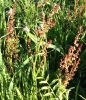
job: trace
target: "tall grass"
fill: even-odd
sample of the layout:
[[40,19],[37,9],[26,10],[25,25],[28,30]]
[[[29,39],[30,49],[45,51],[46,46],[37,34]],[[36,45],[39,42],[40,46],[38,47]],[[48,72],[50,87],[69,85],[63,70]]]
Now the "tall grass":
[[82,100],[80,99],[85,100],[86,96],[86,90],[85,86],[86,82],[85,80],[86,68],[86,62],[85,64],[86,56],[85,58],[86,52],[86,39],[85,41],[86,35],[86,22],[85,24],[86,16],[86,2],[85,0],[81,1],[73,0],[75,1],[68,3],[70,2],[63,0],[64,1],[43,0],[45,1],[37,0],[12,0],[4,0],[0,0],[0,100]]

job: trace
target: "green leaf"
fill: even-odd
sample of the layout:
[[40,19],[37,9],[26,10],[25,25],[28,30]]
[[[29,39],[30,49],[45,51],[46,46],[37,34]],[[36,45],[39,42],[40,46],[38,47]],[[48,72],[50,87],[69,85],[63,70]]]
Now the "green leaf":
[[[64,52],[62,47],[60,47],[62,46],[57,43],[56,42],[54,46],[54,44],[49,44],[48,48],[51,48],[56,50],[63,55],[64,55]],[[27,37],[28,35],[34,43],[38,43],[37,42],[39,39],[34,35],[30,33],[27,33]],[[45,44],[44,40],[43,42],[42,40],[43,43],[41,44]]]
[[49,84],[51,85],[55,84],[58,80],[59,79],[55,79]]
[[86,55],[86,49],[81,53],[80,58],[83,59],[84,59]]
[[37,43],[38,40],[36,36],[28,32],[27,35],[28,36],[29,36],[31,40],[35,43]]
[[53,90],[57,90],[58,89],[58,85],[56,85],[58,84],[54,85]]
[[81,81],[79,81],[76,88],[75,95],[75,100],[79,100],[77,99],[78,97],[78,93],[80,82]]
[[49,79],[49,74],[46,78],[46,81],[50,80]]
[[43,77],[37,77],[37,79],[43,79]]
[[51,87],[45,86],[40,89],[42,90],[47,90]]
[[[17,64],[18,68],[16,70],[15,75],[27,64],[28,64],[29,61],[31,61],[32,56],[28,58],[21,64],[18,66]],[[30,67],[29,66],[29,68],[30,68]]]
[[47,94],[43,95],[44,97],[49,96],[53,95],[52,94],[52,92],[48,92],[50,93],[45,93]]
[[58,44],[54,45],[53,44],[49,44],[48,48],[50,48],[54,49],[60,53],[64,56],[64,52],[62,47]]
[[11,81],[9,86],[9,90],[12,90],[13,88],[13,78],[12,81]]
[[15,89],[20,99],[23,100],[23,97],[21,93],[17,87],[15,87]]
[[84,100],[86,100],[86,97],[85,99],[82,95],[78,95]]
[[40,84],[47,84],[47,81],[42,81],[40,82],[38,83]]
[[[2,59],[2,53],[1,53],[1,45],[0,45],[0,67],[3,67],[4,66],[4,64]],[[0,41],[1,42],[1,41]],[[1,43],[0,44],[1,44]]]

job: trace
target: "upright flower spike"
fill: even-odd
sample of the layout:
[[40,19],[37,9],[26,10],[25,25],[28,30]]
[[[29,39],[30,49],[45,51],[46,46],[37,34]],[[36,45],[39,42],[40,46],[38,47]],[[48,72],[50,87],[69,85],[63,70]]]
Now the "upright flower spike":
[[[46,68],[46,65],[45,67],[47,53],[47,47],[50,46],[48,45],[52,43],[52,40],[51,40],[47,42],[47,41],[46,34],[49,30],[50,28],[51,30],[52,26],[53,28],[56,23],[56,21],[53,21],[53,16],[58,10],[60,6],[58,5],[60,4],[55,4],[57,5],[53,7],[47,19],[45,16],[45,14],[42,10],[41,16],[42,20],[42,24],[40,24],[40,29],[35,29],[36,34],[39,36],[42,41],[46,41],[46,44],[45,42],[42,46],[42,51],[40,52],[43,52],[43,56],[42,56],[40,61],[40,65],[37,66],[41,66],[39,67],[44,70],[42,70],[42,75],[44,75],[44,72]],[[38,50],[37,52],[39,52]],[[39,43],[39,45],[40,45],[40,44]]]
[[62,79],[63,84],[66,86],[68,85],[70,80],[72,79],[75,74],[75,71],[77,71],[78,66],[80,62],[79,53],[80,52],[82,48],[82,44],[79,44],[78,41],[80,40],[80,36],[82,32],[83,29],[82,26],[80,26],[78,32],[78,33],[75,38],[74,42],[74,46],[70,46],[69,50],[68,51],[68,55],[67,53],[64,59],[62,59],[61,58],[60,67],[59,75]]
[[42,20],[43,22],[41,31],[40,29],[35,29],[35,31],[40,37],[45,38],[45,34],[49,31],[50,28],[54,27],[54,26],[56,23],[56,21],[53,22],[53,16],[58,10],[60,6],[59,4],[56,4],[51,11],[49,15],[49,18],[47,19],[45,18],[45,14],[42,10]]
[[6,31],[6,34],[8,34],[6,37],[6,51],[5,49],[6,53],[5,51],[6,57],[6,63],[7,69],[10,74],[12,74],[14,69],[13,67],[13,63],[18,60],[18,47],[19,39],[17,35],[15,35],[14,28],[15,30],[14,24],[15,18],[14,18],[16,6],[16,2],[14,2],[14,7],[9,10],[8,13],[8,19]]

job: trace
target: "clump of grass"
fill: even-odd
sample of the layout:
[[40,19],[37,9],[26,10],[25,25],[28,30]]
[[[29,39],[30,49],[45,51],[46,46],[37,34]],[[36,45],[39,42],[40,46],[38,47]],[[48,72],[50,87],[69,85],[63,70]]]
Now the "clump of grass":
[[[2,2],[0,2],[6,5],[0,6],[1,8],[2,6],[3,11],[0,10],[1,17],[0,32],[2,33],[0,39],[0,91],[0,99],[3,100],[12,100],[16,99],[21,100],[35,100],[33,99],[40,100],[53,100],[57,99],[61,100],[78,99],[78,94],[80,94],[79,89],[80,88],[83,92],[84,90],[80,82],[81,79],[77,78],[79,79],[78,87],[77,85],[75,96],[74,93],[70,98],[69,93],[73,93],[71,91],[73,85],[71,85],[72,82],[76,83],[74,76],[76,76],[75,71],[80,72],[82,76],[80,77],[85,78],[85,73],[86,73],[84,65],[85,66],[86,65],[85,60],[85,53],[86,49],[84,49],[86,46],[84,37],[85,38],[86,37],[85,26],[84,19],[85,21],[85,0],[83,0],[83,3],[79,4],[80,2],[77,0],[68,5],[69,2],[64,0],[58,2],[58,0],[54,1],[55,2],[48,0],[43,1],[39,0],[36,1],[32,0],[17,0],[13,2],[11,0],[9,1],[6,0],[6,3]],[[4,8],[10,8],[10,10],[5,12]],[[68,90],[67,87],[69,84],[70,88]],[[82,49],[82,44],[79,42],[83,42],[83,47]],[[79,96],[84,98],[83,95],[79,95]],[[5,23],[8,23],[6,27]],[[73,41],[74,37],[75,38],[74,43]],[[72,44],[73,43],[73,46],[69,46]],[[72,6],[74,8],[71,8],[71,4]],[[82,75],[83,71],[84,69],[84,75],[83,73]],[[68,51],[68,54],[65,52]],[[8,16],[4,16],[7,15],[8,13]],[[65,57],[63,56],[66,55]],[[4,24],[3,23],[4,20]]]

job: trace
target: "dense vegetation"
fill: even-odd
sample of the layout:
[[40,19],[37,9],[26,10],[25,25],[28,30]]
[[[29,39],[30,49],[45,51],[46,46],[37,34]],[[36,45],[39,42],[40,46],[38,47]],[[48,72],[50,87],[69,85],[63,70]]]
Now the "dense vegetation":
[[86,45],[86,0],[0,0],[0,100],[86,100]]

